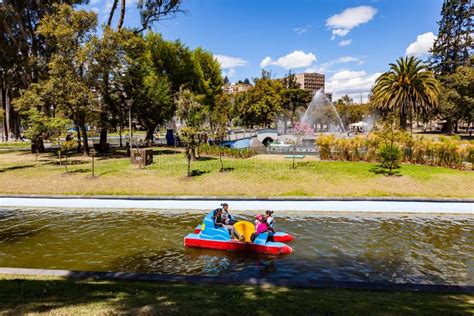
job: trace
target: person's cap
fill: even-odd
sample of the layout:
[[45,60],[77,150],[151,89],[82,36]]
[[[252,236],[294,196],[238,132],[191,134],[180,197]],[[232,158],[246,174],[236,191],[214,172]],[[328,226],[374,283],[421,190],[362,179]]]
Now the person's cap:
[[262,220],[263,218],[264,217],[260,214],[259,213],[256,217],[257,220]]
[[271,210],[267,210],[266,213],[269,214],[273,214],[273,211]]

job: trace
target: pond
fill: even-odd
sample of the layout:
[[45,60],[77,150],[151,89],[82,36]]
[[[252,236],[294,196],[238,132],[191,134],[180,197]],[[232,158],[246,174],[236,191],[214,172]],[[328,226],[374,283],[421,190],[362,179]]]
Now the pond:
[[[72,270],[144,272],[152,273],[242,277],[258,277],[300,280],[385,282],[439,284],[474,285],[474,218],[463,215],[346,214],[282,212],[276,213],[276,229],[292,234],[296,239],[290,244],[293,249],[293,254],[280,257],[225,252],[200,249],[187,249],[183,247],[183,238],[200,223],[205,213],[168,211],[113,210],[0,209],[0,267],[65,269]],[[254,214],[240,214],[237,218],[252,221]]]

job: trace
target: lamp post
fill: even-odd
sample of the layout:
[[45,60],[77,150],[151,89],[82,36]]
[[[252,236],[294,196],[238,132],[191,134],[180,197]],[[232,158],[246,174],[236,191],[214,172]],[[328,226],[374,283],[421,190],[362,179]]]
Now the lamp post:
[[129,112],[129,145],[131,149],[132,147],[132,131],[131,114],[131,109],[133,104],[133,100],[131,99],[127,99],[129,100],[125,100],[125,102],[128,108]]

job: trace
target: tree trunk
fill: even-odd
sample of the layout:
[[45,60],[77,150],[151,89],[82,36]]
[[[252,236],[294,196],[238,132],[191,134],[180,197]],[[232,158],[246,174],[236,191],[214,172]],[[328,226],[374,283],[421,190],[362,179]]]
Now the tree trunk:
[[89,154],[89,150],[88,137],[86,127],[84,122],[82,125],[81,123],[81,127],[83,142],[83,151],[84,155],[88,155]]
[[100,139],[99,150],[102,154],[103,153],[107,152],[107,132],[108,132],[106,127],[105,127],[100,130]]
[[111,25],[114,14],[114,12],[117,6],[118,2],[118,0],[114,0],[111,10],[109,14],[108,20],[106,25],[110,27]]
[[81,151],[81,136],[80,127],[77,123],[76,125],[77,137],[77,153],[80,153]]
[[120,16],[117,28],[117,31],[120,31],[122,27],[124,21],[125,11],[126,6],[125,5],[126,0],[121,0],[121,9]]
[[34,153],[44,153],[45,151],[44,143],[42,138],[40,137],[35,140],[31,140],[31,152]]
[[191,148],[187,147],[186,150],[186,155],[188,164],[187,165],[187,176],[190,177],[191,175],[191,150],[192,152]]
[[122,138],[122,124],[120,121],[119,128],[119,147],[121,148],[123,147]]
[[221,170],[219,171],[224,172],[224,167],[222,159],[222,150],[221,143],[220,141],[219,148],[219,158],[221,166]]
[[7,127],[6,104],[6,95],[5,78],[2,78],[1,96],[2,100],[2,107],[4,116],[3,117],[3,126],[5,141],[8,141],[8,131]]
[[190,148],[190,153],[191,159],[192,161],[196,161],[197,160],[196,149],[197,148]]
[[400,128],[405,131],[407,127],[407,116],[406,112],[402,111],[400,113]]
[[147,127],[146,132],[146,134],[145,141],[150,140],[148,141],[153,141],[153,135],[155,130],[157,126],[157,124],[153,124],[152,126]]

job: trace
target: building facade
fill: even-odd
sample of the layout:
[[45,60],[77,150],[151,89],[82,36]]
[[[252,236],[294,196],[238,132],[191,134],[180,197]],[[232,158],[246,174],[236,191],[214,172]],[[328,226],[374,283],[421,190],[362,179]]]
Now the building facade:
[[295,74],[295,78],[298,83],[300,84],[301,88],[312,93],[316,91],[321,89],[323,93],[325,89],[325,76],[324,74],[314,73],[302,73],[298,74]]

